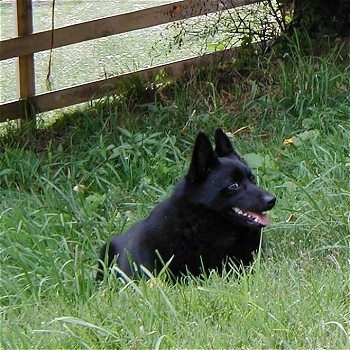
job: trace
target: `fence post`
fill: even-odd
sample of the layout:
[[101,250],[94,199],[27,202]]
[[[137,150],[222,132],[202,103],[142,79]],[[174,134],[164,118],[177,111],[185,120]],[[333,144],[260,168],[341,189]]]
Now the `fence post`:
[[[17,76],[17,86],[19,98],[22,102],[21,114],[19,117],[33,126],[36,124],[35,108],[31,105],[29,97],[34,96],[35,94],[35,77],[34,58],[34,54],[33,54],[18,57]],[[17,35],[20,36],[33,33],[32,0],[16,0]]]

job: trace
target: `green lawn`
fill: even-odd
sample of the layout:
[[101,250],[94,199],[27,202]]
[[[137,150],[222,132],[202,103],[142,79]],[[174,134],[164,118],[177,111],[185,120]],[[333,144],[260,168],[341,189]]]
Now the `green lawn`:
[[[286,55],[256,60],[253,72],[243,75],[228,68],[192,73],[184,80],[163,84],[153,100],[138,90],[95,103],[84,110],[65,115],[52,125],[34,132],[19,131],[8,125],[0,143],[1,344],[4,349],[31,348],[49,349],[152,348],[222,348],[345,349],[350,345],[350,59],[335,50],[321,57],[303,56],[291,45]],[[97,254],[100,246],[110,235],[120,233],[148,213],[155,204],[169,194],[173,186],[186,171],[196,133],[202,129],[210,135],[219,126],[232,135],[234,144],[254,170],[260,184],[278,197],[278,203],[270,214],[271,224],[264,231],[264,248],[253,266],[239,279],[228,269],[221,277],[214,272],[202,279],[189,278],[178,284],[167,284],[162,276],[145,281],[121,283],[112,276],[99,289],[94,282]]]

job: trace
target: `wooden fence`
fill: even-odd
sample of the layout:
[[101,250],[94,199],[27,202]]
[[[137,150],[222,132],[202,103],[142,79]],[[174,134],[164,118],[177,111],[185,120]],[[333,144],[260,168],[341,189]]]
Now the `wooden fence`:
[[8,101],[0,104],[0,122],[17,119],[35,119],[36,114],[88,101],[110,93],[117,92],[118,81],[127,77],[136,76],[146,79],[151,79],[161,68],[170,76],[175,76],[192,66],[203,63],[212,63],[232,57],[233,51],[229,50],[217,52],[198,57],[172,62],[168,64],[160,65],[137,71],[66,88],[39,94],[35,94],[34,59],[34,53],[94,39],[141,29],[226,10],[241,6],[257,3],[262,0],[186,0],[123,14],[108,17],[50,30],[33,33],[32,8],[32,0],[16,0],[17,18],[17,37],[0,42],[0,59],[3,60],[18,57],[18,82],[19,98],[13,101]]

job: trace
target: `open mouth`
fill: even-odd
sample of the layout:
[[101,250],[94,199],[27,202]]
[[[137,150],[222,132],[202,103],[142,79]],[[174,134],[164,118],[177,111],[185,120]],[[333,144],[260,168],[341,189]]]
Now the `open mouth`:
[[235,213],[235,217],[237,217],[249,225],[266,226],[268,225],[269,221],[267,215],[263,213],[259,212],[255,212],[244,210],[241,209],[237,207],[232,208],[234,215]]

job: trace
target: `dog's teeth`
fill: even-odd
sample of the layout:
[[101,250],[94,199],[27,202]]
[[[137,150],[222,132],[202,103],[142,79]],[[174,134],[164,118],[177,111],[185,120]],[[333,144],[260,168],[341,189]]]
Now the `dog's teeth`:
[[244,213],[240,208],[235,207],[235,208],[232,209],[237,213],[241,215],[245,214]]
[[232,210],[239,215],[243,216],[248,219],[254,221],[256,223],[260,223],[260,222],[259,218],[246,212],[241,209],[237,207],[233,207]]

